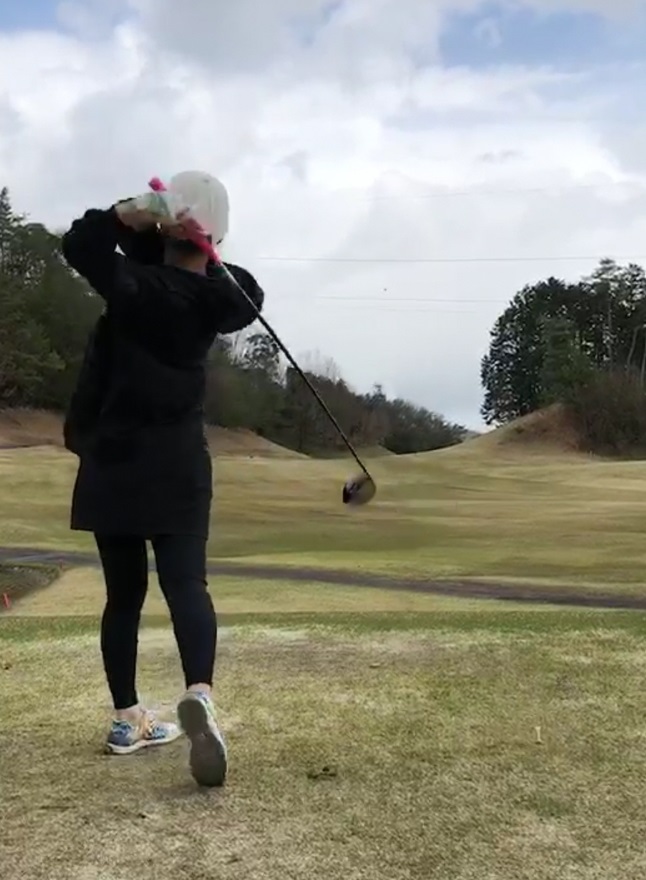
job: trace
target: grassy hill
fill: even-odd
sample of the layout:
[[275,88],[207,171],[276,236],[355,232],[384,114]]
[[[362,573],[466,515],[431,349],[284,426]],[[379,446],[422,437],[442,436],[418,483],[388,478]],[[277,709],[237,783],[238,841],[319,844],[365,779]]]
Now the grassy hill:
[[565,407],[556,404],[515,420],[501,427],[476,436],[451,449],[470,454],[488,455],[515,452],[552,455],[557,454],[571,454],[580,452],[583,447],[580,437]]
[[[62,447],[62,416],[51,412],[25,409],[0,409],[0,449],[46,446]],[[207,433],[213,455],[240,456],[255,456],[277,458],[304,458],[300,454],[271,442],[247,430],[232,430],[209,425]]]

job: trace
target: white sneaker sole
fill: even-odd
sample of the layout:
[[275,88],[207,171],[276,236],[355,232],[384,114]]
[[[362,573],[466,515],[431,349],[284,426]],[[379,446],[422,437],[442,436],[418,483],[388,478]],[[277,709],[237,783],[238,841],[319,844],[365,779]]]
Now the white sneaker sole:
[[208,711],[202,700],[188,693],[179,703],[177,712],[180,725],[190,742],[190,753],[189,764],[194,780],[198,785],[206,787],[221,787],[224,783],[227,771],[227,754],[226,747],[222,739],[211,727]]

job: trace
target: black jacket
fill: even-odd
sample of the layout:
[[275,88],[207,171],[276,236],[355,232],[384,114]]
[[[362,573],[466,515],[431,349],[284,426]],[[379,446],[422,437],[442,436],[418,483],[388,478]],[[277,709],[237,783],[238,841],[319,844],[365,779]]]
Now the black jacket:
[[[211,266],[208,277],[163,264],[163,243],[157,233],[134,234],[121,224],[114,210],[90,210],[63,236],[63,253],[68,263],[81,274],[107,303],[91,337],[64,426],[65,445],[81,458],[72,503],[72,528],[104,533],[144,535],[179,533],[207,535],[211,497],[211,463],[203,427],[206,358],[217,334],[239,330],[253,322],[256,313],[218,267]],[[247,270],[231,265],[227,267],[260,309],[265,295]],[[118,244],[127,256],[116,253]]]

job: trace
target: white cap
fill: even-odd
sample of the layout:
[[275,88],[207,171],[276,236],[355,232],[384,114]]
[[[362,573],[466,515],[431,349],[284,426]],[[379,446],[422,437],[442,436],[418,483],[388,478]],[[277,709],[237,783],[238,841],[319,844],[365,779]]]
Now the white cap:
[[229,221],[229,200],[227,191],[222,182],[210,174],[199,171],[184,171],[173,176],[168,185],[168,191],[181,207],[190,209],[191,216],[198,222],[206,233],[211,236],[212,242],[216,244],[224,239],[228,231]]

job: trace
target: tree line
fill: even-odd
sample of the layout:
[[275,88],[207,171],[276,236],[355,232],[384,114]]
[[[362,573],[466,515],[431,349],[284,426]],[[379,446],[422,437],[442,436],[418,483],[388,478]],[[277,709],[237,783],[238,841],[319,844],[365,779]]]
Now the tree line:
[[580,431],[583,445],[593,451],[627,453],[646,452],[646,275],[640,265],[621,266],[607,258],[589,275],[576,282],[567,282],[553,277],[522,289],[497,320],[491,332],[489,349],[482,362],[481,376],[485,394],[481,413],[488,424],[502,424],[553,403],[561,403],[567,407]]
[[[64,411],[76,381],[87,339],[104,305],[83,280],[73,273],[62,258],[60,236],[38,223],[33,223],[13,211],[7,188],[0,191],[0,407],[27,407]],[[285,361],[272,338],[254,327],[239,335],[218,338],[210,354],[207,371],[206,421],[224,427],[249,429],[277,443],[308,454],[331,455],[342,449],[338,437],[297,375]],[[467,434],[463,427],[450,423],[438,414],[403,399],[389,399],[377,383],[369,393],[358,393],[349,386],[332,360],[311,355],[306,363],[306,374],[328,404],[349,437],[360,447],[381,446],[398,454],[436,449],[459,443]]]

